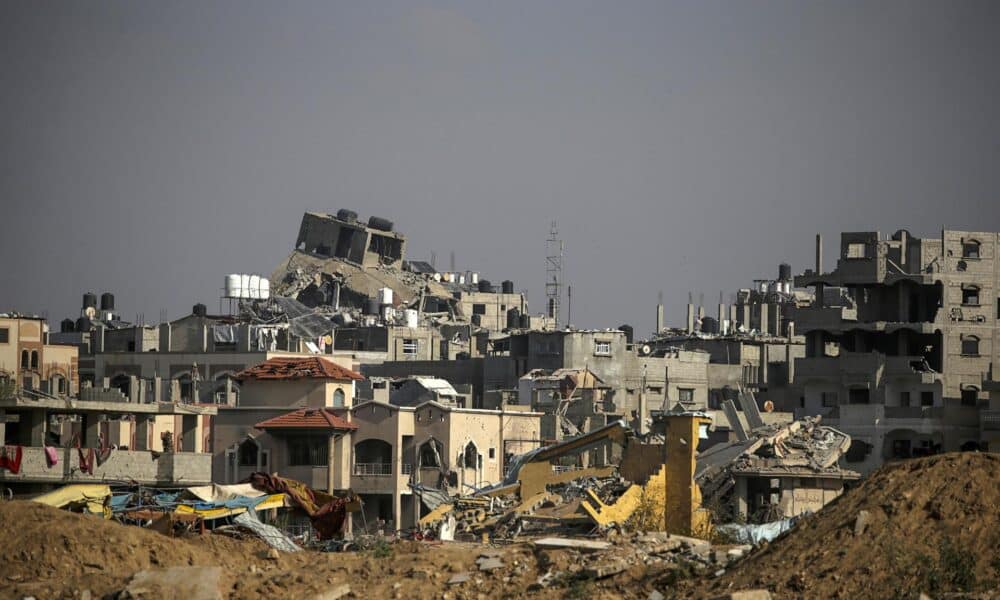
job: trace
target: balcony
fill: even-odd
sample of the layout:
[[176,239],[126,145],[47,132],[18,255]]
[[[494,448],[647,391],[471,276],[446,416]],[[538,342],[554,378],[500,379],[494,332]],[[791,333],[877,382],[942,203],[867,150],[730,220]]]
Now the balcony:
[[74,483],[132,481],[147,485],[166,485],[170,484],[193,485],[207,484],[212,481],[212,455],[208,453],[181,452],[171,453],[155,453],[148,451],[112,450],[108,459],[101,464],[94,463],[93,474],[86,473],[81,470],[78,452],[75,448],[57,448],[58,463],[49,468],[43,447],[23,447],[19,474],[14,474],[7,470],[0,470],[0,482]]
[[392,463],[356,463],[353,468],[352,475],[362,476],[390,477],[392,474]]

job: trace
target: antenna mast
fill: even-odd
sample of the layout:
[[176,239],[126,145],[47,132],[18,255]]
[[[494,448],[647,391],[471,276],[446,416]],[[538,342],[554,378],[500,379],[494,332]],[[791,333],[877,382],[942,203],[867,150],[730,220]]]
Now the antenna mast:
[[559,329],[559,315],[561,298],[563,252],[563,242],[559,239],[556,221],[552,221],[548,238],[546,242],[546,293],[548,305],[548,316],[553,319],[555,329]]

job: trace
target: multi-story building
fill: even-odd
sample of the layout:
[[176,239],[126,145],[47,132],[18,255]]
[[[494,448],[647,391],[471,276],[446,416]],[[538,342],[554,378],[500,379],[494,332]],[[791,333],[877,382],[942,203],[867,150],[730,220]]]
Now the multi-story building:
[[74,346],[50,344],[48,324],[40,317],[4,314],[0,318],[0,378],[11,392],[16,388],[35,390],[54,395],[74,395],[77,391],[79,383],[78,352]]
[[799,332],[806,336],[806,356],[795,361],[795,380],[804,390],[803,406],[796,412],[824,415],[825,421],[853,436],[854,444],[846,459],[852,468],[865,472],[888,460],[945,451],[994,447],[986,433],[997,427],[987,393],[996,386],[995,366],[998,360],[998,322],[1000,315],[1000,261],[996,260],[1000,236],[996,233],[944,230],[939,238],[917,238],[902,229],[886,239],[877,232],[842,233],[837,268],[825,273],[822,267],[822,240],[817,236],[816,268],[796,277],[796,285],[816,288],[813,304],[797,310],[794,321]]

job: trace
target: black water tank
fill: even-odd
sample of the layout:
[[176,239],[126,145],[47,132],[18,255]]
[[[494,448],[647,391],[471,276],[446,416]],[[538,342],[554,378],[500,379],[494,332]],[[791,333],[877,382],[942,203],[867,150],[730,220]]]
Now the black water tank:
[[501,285],[502,293],[507,294],[514,294],[514,282],[510,280],[504,280]]
[[75,322],[71,319],[68,318],[61,321],[60,327],[60,331],[63,333],[73,332],[75,329]]
[[625,333],[626,340],[627,344],[632,344],[634,337],[634,328],[627,324],[622,324],[618,329]]
[[90,319],[85,317],[81,317],[76,320],[75,326],[76,332],[89,332],[92,326]]
[[792,278],[791,268],[790,264],[786,263],[781,263],[779,266],[779,275],[778,279],[781,281],[790,281]]
[[393,222],[387,219],[381,218],[382,217],[371,216],[368,222],[368,226],[373,229],[389,232],[393,231]]
[[337,219],[347,222],[351,223],[356,222],[358,216],[356,212],[348,209],[339,209],[336,214]]
[[192,313],[194,316],[203,317],[207,316],[207,308],[205,304],[197,303],[192,308]]
[[520,317],[520,329],[528,329],[530,324],[530,318],[528,314],[522,314]]
[[106,292],[101,295],[101,311],[111,311],[115,310],[115,299],[113,294],[109,292]]
[[718,320],[712,317],[707,317],[707,316],[702,319],[701,330],[703,333],[712,334],[718,334],[720,330]]
[[480,280],[478,283],[478,291],[485,293],[492,293],[493,289],[491,282],[487,280]]
[[480,314],[473,314],[471,318],[471,323],[476,326],[482,326],[482,315]]
[[365,310],[364,314],[369,315],[378,315],[380,311],[380,306],[378,298],[369,298],[365,304]]
[[506,327],[509,329],[516,329],[520,327],[521,316],[518,308],[513,308],[507,311],[506,322]]
[[83,295],[83,308],[97,308],[97,296],[92,292],[88,292]]

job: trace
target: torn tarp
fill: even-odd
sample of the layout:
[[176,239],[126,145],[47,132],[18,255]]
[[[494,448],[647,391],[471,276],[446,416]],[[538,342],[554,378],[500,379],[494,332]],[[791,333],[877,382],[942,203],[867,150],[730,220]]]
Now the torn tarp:
[[419,497],[421,502],[427,509],[432,511],[439,506],[443,504],[448,504],[454,501],[446,492],[419,484],[409,483],[412,492]]
[[251,509],[236,516],[233,520],[235,524],[248,529],[253,532],[265,542],[272,547],[278,550],[286,552],[296,552],[302,550],[288,536],[273,526],[263,523],[258,519],[254,511]]
[[718,532],[729,536],[736,542],[746,544],[759,545],[764,542],[770,542],[793,527],[801,517],[807,514],[812,514],[807,512],[795,517],[762,524],[724,524],[716,527]]

